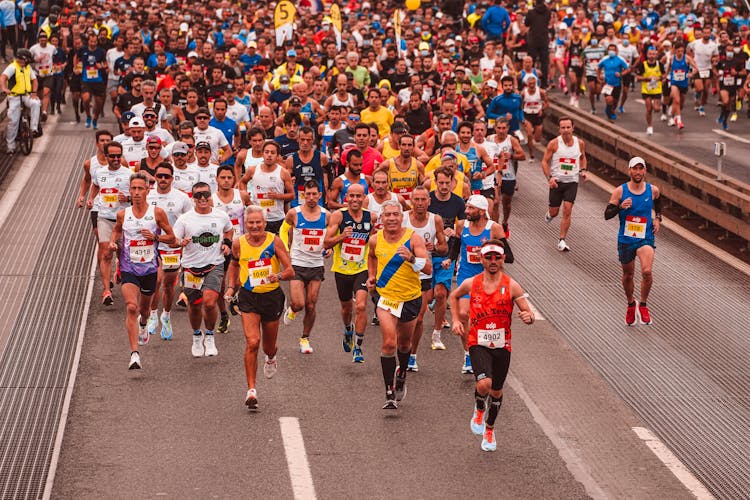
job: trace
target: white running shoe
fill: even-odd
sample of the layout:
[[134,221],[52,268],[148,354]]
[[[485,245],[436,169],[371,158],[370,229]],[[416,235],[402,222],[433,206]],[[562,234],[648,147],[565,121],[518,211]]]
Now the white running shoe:
[[138,345],[146,345],[149,340],[149,335],[147,330],[147,326],[141,326],[140,322],[141,316],[140,318],[140,314],[137,321],[138,323]]
[[313,353],[313,349],[310,344],[309,338],[305,337],[301,337],[299,341],[299,347],[300,353],[307,354]]
[[567,244],[564,239],[560,239],[557,246],[557,249],[562,252],[566,252],[570,251],[570,247]]
[[158,325],[158,316],[156,311],[152,311],[149,316],[146,327],[146,329],[149,335],[153,335],[156,333],[156,329]]
[[204,342],[205,349],[204,354],[206,357],[213,356],[218,356],[218,351],[215,345],[214,335],[206,335]]
[[247,391],[245,402],[245,406],[250,410],[257,410],[258,408],[257,392],[255,388],[252,388]]
[[668,118],[666,114],[664,113],[662,113],[660,117],[660,119],[662,122],[666,122]]
[[199,358],[204,356],[204,342],[203,344],[204,334],[202,333],[199,335],[193,335],[193,340],[191,350],[193,357]]
[[136,351],[135,351],[131,353],[130,361],[128,367],[129,370],[137,369],[141,369],[142,367],[140,357],[138,352]]
[[653,127],[647,127],[646,134],[649,135],[653,135]]
[[670,128],[671,127],[675,125],[675,121],[673,117],[670,117],[668,120],[667,124]]
[[263,368],[264,376],[269,379],[270,379],[277,373],[278,369],[278,363],[276,357],[270,358],[266,355],[265,358],[265,362]]
[[291,306],[288,306],[285,311],[283,317],[283,321],[284,325],[290,325],[296,318],[296,313],[292,310]]
[[433,331],[431,341],[431,346],[432,350],[445,350],[446,348],[444,344],[441,339],[441,333],[436,331]]
[[554,218],[554,217],[550,215],[549,211],[547,211],[545,215],[545,222],[549,224]]

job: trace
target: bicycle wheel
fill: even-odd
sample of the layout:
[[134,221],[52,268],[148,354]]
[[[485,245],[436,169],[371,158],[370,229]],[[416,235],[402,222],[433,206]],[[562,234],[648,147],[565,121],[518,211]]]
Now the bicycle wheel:
[[23,116],[21,120],[19,128],[18,141],[20,148],[22,153],[27,156],[31,153],[33,144],[33,134],[31,130],[30,123],[28,117]]

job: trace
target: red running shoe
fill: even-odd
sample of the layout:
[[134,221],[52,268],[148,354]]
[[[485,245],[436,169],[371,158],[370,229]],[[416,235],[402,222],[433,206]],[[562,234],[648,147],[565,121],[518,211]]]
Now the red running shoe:
[[651,325],[652,323],[649,310],[645,303],[640,303],[638,309],[638,314],[640,318],[640,324],[645,325]]
[[628,304],[626,315],[626,323],[628,326],[632,326],[635,324],[636,320],[636,304],[634,301],[632,304]]

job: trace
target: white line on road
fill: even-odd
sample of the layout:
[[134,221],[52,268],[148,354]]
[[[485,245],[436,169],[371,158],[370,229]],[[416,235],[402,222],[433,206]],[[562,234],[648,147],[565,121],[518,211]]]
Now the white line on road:
[[554,425],[545,416],[526,391],[523,385],[518,378],[511,374],[507,379],[512,389],[517,393],[528,409],[534,419],[548,438],[557,449],[566,466],[576,480],[583,485],[588,495],[596,499],[601,499],[610,498],[602,489],[593,477],[584,459],[576,454],[575,450],[568,445],[565,440],[558,433]]
[[[51,137],[51,133],[49,130],[42,138],[34,142],[33,149],[29,156],[26,156],[21,163],[10,184],[0,200],[0,228],[3,226],[15,204],[35,170],[37,165],[41,162],[42,153],[46,151],[48,143]],[[18,152],[15,154],[19,155],[22,153]]]
[[699,500],[710,500],[715,498],[704,486],[666,446],[648,429],[641,427],[633,427],[632,429],[636,434],[667,467],[686,488]]
[[306,455],[304,443],[298,419],[293,417],[280,417],[279,419],[284,447],[291,480],[295,500],[316,500],[316,495],[310,469]]
[[726,137],[746,144],[750,144],[750,139],[747,139],[730,133],[720,129],[712,129],[713,131],[714,132],[718,134]]
[[536,321],[543,320],[547,319],[541,314],[541,313],[527,297],[527,301]]
[[89,282],[86,294],[74,357],[68,382],[66,389],[64,402],[58,425],[52,456],[50,464],[43,494],[43,500],[50,500],[59,459],[73,391],[77,376],[88,315],[92,297],[94,284],[96,279],[97,267],[97,253],[95,252],[93,257],[89,274]]

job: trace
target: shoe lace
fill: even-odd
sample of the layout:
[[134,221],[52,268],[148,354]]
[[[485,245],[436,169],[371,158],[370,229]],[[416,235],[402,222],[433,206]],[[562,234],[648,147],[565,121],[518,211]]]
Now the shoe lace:
[[494,442],[494,428],[486,428],[485,433],[485,438],[489,443]]
[[476,415],[474,421],[474,423],[479,425],[480,424],[482,423],[484,415],[484,411],[482,410],[476,410]]

